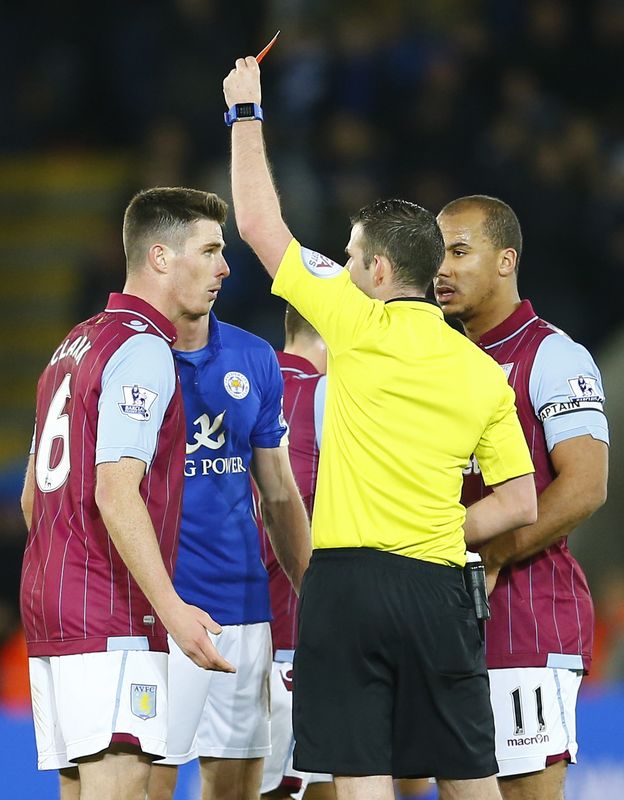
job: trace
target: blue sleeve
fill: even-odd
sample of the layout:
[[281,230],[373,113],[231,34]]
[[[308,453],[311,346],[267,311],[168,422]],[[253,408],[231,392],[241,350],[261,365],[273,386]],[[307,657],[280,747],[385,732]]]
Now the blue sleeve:
[[318,381],[315,388],[314,401],[314,413],[315,435],[317,447],[320,449],[324,416],[326,389],[327,378],[324,374]]
[[277,358],[271,347],[267,343],[267,352],[264,384],[262,388],[262,398],[259,413],[250,440],[252,447],[273,448],[288,444],[288,428],[283,413],[283,381]]
[[155,451],[158,437],[164,416],[175,390],[176,376],[171,350],[165,340],[150,334],[137,334],[125,342],[110,358],[102,373],[101,395],[99,399],[96,453],[96,464],[119,461],[123,457],[132,457],[143,461],[149,466]]
[[607,420],[603,412],[605,399],[600,372],[589,352],[581,345],[562,334],[552,334],[543,340],[536,354],[529,381],[529,395],[536,414],[543,424],[548,450],[552,451],[556,444],[567,439],[589,434],[594,438],[609,443]]

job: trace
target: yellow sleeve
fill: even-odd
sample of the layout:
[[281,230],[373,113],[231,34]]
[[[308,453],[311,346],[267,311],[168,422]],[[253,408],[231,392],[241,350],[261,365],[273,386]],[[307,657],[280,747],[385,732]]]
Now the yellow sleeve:
[[478,461],[486,485],[494,485],[516,477],[534,472],[534,468],[524,434],[518,418],[515,403],[515,394],[501,369],[501,378],[503,383],[500,402],[475,450],[475,455]]
[[272,292],[288,301],[308,320],[324,339],[330,352],[335,356],[352,346],[383,309],[383,303],[370,298],[353,284],[346,269],[319,253],[303,247],[293,238],[285,253],[273,282]]

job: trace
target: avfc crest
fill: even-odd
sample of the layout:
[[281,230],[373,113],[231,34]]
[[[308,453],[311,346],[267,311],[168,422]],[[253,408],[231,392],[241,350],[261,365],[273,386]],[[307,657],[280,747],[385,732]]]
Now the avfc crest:
[[156,717],[156,712],[157,685],[145,685],[132,683],[131,686],[131,710],[134,715],[144,720]]
[[148,421],[151,416],[149,409],[158,397],[158,393],[144,387],[135,384],[131,386],[122,386],[123,390],[125,402],[118,404],[122,413],[134,420],[143,421]]

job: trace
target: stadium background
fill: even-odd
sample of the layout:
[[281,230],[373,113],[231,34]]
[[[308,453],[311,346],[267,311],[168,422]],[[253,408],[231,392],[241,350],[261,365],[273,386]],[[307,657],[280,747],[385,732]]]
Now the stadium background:
[[[257,52],[279,27],[283,34],[263,66],[266,133],[287,220],[302,241],[340,261],[348,236],[348,215],[376,196],[403,196],[436,211],[452,197],[475,192],[499,195],[516,209],[526,238],[519,283],[538,311],[592,349],[604,373],[613,443],[609,503],[573,537],[572,544],[588,572],[598,610],[596,666],[581,696],[581,765],[572,771],[569,795],[589,800],[608,789],[624,794],[624,543],[620,521],[624,516],[624,321],[621,310],[624,287],[624,114],[620,85],[624,48],[623,0],[358,0],[112,0],[96,5],[60,0],[54,3],[5,0],[0,9],[0,92],[0,340],[0,709],[3,797],[55,797],[54,780],[36,775],[16,602],[24,531],[17,504],[30,437],[37,375],[68,328],[101,307],[109,291],[124,285],[120,222],[125,203],[136,189],[154,185],[190,185],[228,196],[228,133],[222,122],[222,80],[237,56]],[[281,344],[282,304],[269,296],[268,282],[254,257],[240,241],[230,220],[226,234],[231,275],[218,299],[218,315]]]

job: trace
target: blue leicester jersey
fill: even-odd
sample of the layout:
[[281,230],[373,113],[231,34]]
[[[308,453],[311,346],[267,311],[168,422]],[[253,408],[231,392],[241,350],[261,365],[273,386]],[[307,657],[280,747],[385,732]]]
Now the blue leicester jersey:
[[241,329],[218,321],[212,312],[209,321],[209,344],[197,352],[173,351],[181,381],[186,419],[185,483],[179,549],[174,581],[175,588],[183,599],[206,610],[218,623],[228,625],[254,623],[271,620],[267,574],[261,560],[258,530],[254,518],[250,470],[253,448],[274,448],[286,443],[287,429],[282,412],[283,383],[275,354],[267,342]]

